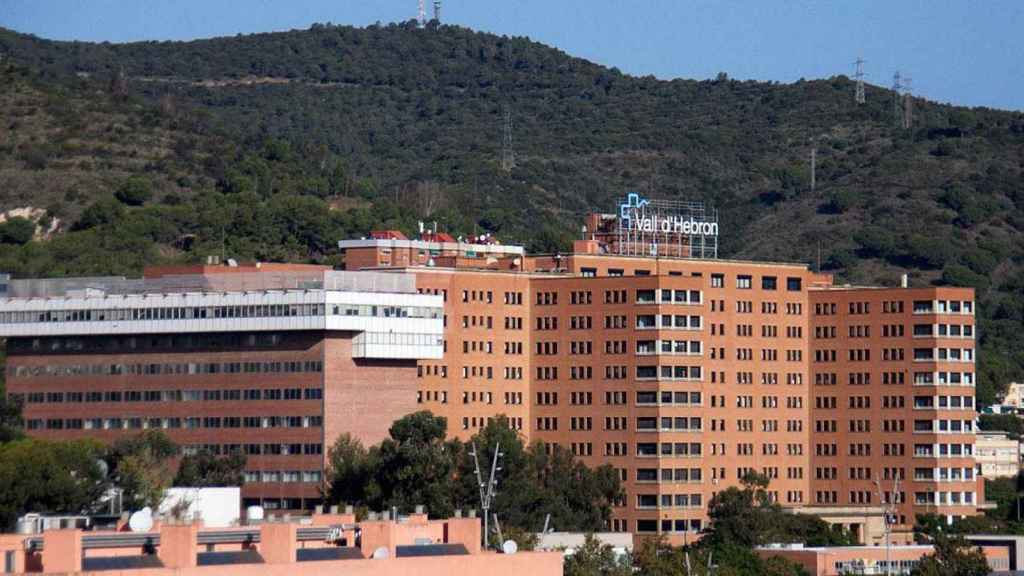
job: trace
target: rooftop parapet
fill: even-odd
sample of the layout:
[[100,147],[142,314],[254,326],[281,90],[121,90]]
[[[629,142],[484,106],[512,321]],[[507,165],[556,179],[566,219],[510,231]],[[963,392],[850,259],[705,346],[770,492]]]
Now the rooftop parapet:
[[377,272],[320,270],[316,271],[294,271],[242,272],[230,274],[205,273],[199,274],[175,274],[133,279],[118,276],[44,279],[18,279],[9,281],[6,297],[11,299],[46,298],[84,298],[123,295],[198,293],[226,293],[299,290],[317,290],[416,294],[415,277],[410,275]]

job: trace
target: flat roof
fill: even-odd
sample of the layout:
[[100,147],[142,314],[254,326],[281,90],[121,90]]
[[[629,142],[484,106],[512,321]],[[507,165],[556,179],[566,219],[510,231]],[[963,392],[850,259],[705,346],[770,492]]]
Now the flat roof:
[[444,250],[466,252],[474,252],[522,256],[526,255],[523,246],[495,244],[483,244],[459,242],[442,242],[402,239],[380,239],[364,238],[362,239],[342,240],[338,241],[338,247],[344,250],[356,248],[413,248],[427,250]]
[[581,258],[619,258],[657,261],[661,260],[678,261],[697,263],[712,263],[737,264],[759,266],[791,267],[809,270],[810,265],[806,263],[759,260],[750,260],[719,258],[694,258],[666,256],[631,255],[609,253],[605,254],[596,254],[585,252],[570,252],[563,254],[559,253],[551,254],[531,254],[526,258],[557,257],[555,256]]
[[308,291],[309,290],[416,294],[415,278],[365,270],[353,271],[325,270],[275,271],[243,272],[228,274],[174,274],[130,279],[122,276],[30,279],[10,280],[6,296],[7,300],[42,298],[91,298],[111,296],[158,296],[170,294],[215,294]]
[[[822,552],[853,552],[870,550],[873,551],[884,551],[886,546],[876,546],[866,545],[858,546],[812,547],[792,544],[774,545],[757,546],[755,550],[772,551],[799,551]],[[889,547],[893,550],[929,551],[933,549],[933,545],[921,544],[894,544]]]

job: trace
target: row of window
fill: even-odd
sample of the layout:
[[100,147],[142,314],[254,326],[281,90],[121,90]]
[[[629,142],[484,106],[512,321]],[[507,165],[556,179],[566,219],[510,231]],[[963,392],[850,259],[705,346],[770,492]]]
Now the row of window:
[[9,394],[10,398],[16,402],[39,403],[109,403],[132,402],[160,402],[241,401],[321,400],[323,396],[322,388],[253,388],[249,389],[179,389],[157,390],[70,391],[32,392],[25,394]]
[[187,444],[181,446],[181,453],[185,455],[196,454],[203,450],[216,455],[243,454],[252,455],[323,455],[323,445],[319,443],[284,443],[282,444]]
[[936,468],[914,468],[914,481],[931,481],[946,482],[969,481],[974,481],[974,467],[940,467]]
[[691,381],[701,381],[703,376],[702,367],[698,366],[636,366],[636,380],[668,380]]
[[683,508],[699,508],[703,507],[703,499],[702,495],[698,493],[692,494],[676,494],[672,495],[666,494],[661,495],[651,494],[637,494],[636,501],[636,505],[637,509],[660,509]]
[[974,405],[974,396],[915,396],[913,405],[915,409],[931,409],[935,408],[944,409],[973,409]]
[[44,419],[28,419],[25,423],[27,430],[111,430],[134,429],[207,429],[232,428],[308,428],[322,427],[322,416],[246,416],[244,417],[191,417],[147,418],[139,417]]
[[675,290],[663,289],[659,290],[649,289],[636,290],[635,297],[636,304],[680,304],[699,305],[703,303],[702,294],[699,290]]
[[8,352],[57,353],[104,352],[111,353],[166,350],[176,352],[187,350],[215,351],[219,350],[271,348],[294,345],[309,345],[310,337],[308,333],[298,332],[224,332],[220,333],[200,333],[153,335],[130,335],[63,337],[12,338],[7,341]]
[[[761,290],[774,291],[778,289],[778,280],[776,276],[761,276]],[[735,285],[737,289],[751,289],[753,285],[753,277],[750,275],[737,275]],[[795,292],[802,290],[802,279],[797,277],[786,277],[786,291]],[[725,278],[723,274],[711,274],[711,286],[714,288],[723,288]]]
[[226,362],[195,363],[81,364],[39,365],[13,365],[7,367],[8,376],[21,378],[30,377],[44,377],[126,375],[176,375],[239,374],[317,373],[323,372],[323,363],[319,361],[308,361]]
[[[159,320],[193,320],[323,316],[328,308],[324,303],[309,304],[270,304],[192,307],[163,307],[26,311],[0,312],[0,324],[66,322],[117,322]],[[440,318],[443,310],[437,307],[341,304],[329,306],[331,315],[371,317],[420,318]]]
[[700,483],[703,479],[702,470],[699,468],[638,468],[635,472],[635,480],[639,482],[656,483],[654,482],[671,483]]
[[[652,315],[636,315],[636,329],[671,329],[694,330],[700,330],[703,326],[701,316],[693,315]],[[625,326],[605,326],[609,328],[617,328]]]
[[934,504],[935,505],[972,505],[975,501],[975,493],[971,491],[953,491],[949,492],[945,491],[928,492],[915,492],[915,504],[920,505]]
[[702,342],[691,340],[642,340],[636,342],[636,355],[701,355],[703,351]]
[[691,406],[698,406],[702,404],[702,393],[698,391],[689,392],[655,391],[638,391],[636,394],[636,405],[668,405]]
[[638,519],[636,522],[636,533],[681,533],[685,532],[692,533],[700,533],[703,527],[702,519],[677,519],[673,520],[669,519],[658,520],[654,519]]
[[245,484],[262,483],[320,483],[323,479],[321,470],[266,471],[254,471],[248,470],[243,472],[243,476]]

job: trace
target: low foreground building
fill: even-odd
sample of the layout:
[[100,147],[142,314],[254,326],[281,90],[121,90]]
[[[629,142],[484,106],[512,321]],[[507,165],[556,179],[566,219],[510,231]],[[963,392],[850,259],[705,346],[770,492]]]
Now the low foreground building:
[[797,544],[788,545],[771,545],[757,549],[757,553],[763,558],[780,557],[798,563],[810,574],[817,576],[835,576],[849,574],[880,574],[905,575],[910,573],[922,557],[933,553],[933,547],[929,545],[896,545],[888,547],[882,546],[808,547]]
[[352,514],[316,514],[299,522],[269,522],[256,526],[214,529],[203,528],[201,521],[156,524],[149,532],[89,532],[72,529],[47,531],[40,535],[0,535],[0,559],[3,572],[89,574],[117,572],[121,576],[217,576],[244,572],[250,576],[319,575],[333,574],[386,576],[394,574],[443,575],[480,571],[492,576],[516,575],[553,576],[562,574],[562,552],[528,552],[501,554],[481,550],[481,522],[476,517],[428,520],[425,514],[415,514],[396,522],[385,515],[381,518],[356,523]]
[[[807,547],[800,544],[775,544],[757,548],[756,552],[763,558],[780,557],[799,564],[810,574],[816,576],[865,575],[881,575],[904,576],[910,574],[923,557],[930,555],[935,551],[931,545],[900,544],[888,547],[882,546]],[[1011,572],[1018,575],[1024,555],[1024,536],[979,536],[965,536],[968,541],[977,546],[983,553],[993,573]]]

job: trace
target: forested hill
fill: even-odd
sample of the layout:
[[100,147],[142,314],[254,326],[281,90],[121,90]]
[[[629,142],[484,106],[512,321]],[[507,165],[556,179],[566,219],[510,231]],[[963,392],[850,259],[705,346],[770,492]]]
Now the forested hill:
[[[721,210],[724,256],[817,262],[847,281],[892,283],[906,270],[915,284],[952,283],[978,287],[982,319],[981,393],[985,399],[1010,378],[1020,378],[1024,352],[1013,343],[1024,328],[1024,188],[1024,114],[914,101],[912,129],[899,128],[893,118],[893,92],[868,85],[866,105],[854,104],[854,84],[844,76],[785,84],[730,80],[724,73],[712,82],[631,77],[523,38],[500,37],[457,27],[407,23],[359,28],[317,24],[308,30],[193,41],[108,44],[53,42],[0,29],[0,208],[43,208],[33,218],[54,229],[51,240],[27,242],[22,225],[0,227],[0,267],[21,274],[72,274],[135,270],[147,259],[192,260],[217,252],[240,258],[335,261],[334,240],[382,224],[411,230],[417,219],[436,220],[455,233],[490,232],[540,251],[567,248],[585,210],[606,210],[631,189],[654,196],[703,199]],[[502,129],[506,110],[510,113],[516,165],[509,173],[501,169]],[[817,189],[810,191],[809,160],[812,138],[818,150]]]

